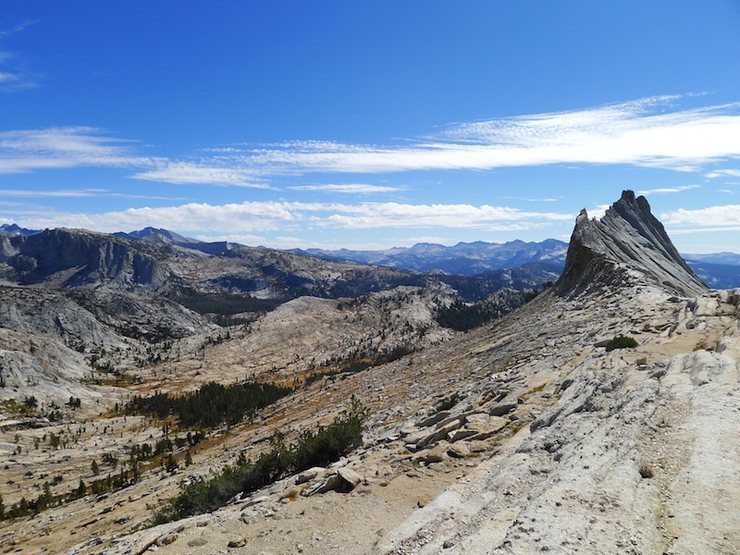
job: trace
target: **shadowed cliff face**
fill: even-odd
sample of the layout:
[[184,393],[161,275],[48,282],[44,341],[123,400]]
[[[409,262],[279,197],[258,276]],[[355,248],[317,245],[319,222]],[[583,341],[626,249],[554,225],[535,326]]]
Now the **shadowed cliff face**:
[[652,215],[648,201],[642,196],[636,198],[633,191],[624,191],[620,199],[611,206],[601,220],[589,219],[585,208],[577,217],[568,252],[564,271],[556,286],[557,293],[562,296],[575,296],[587,291],[594,291],[611,286],[622,286],[646,283],[658,286],[673,293],[685,296],[700,294],[707,289],[682,258],[668,236],[662,224]]
[[76,230],[53,229],[29,236],[15,236],[10,240],[17,253],[8,252],[7,261],[18,273],[20,283],[39,283],[55,273],[68,272],[64,277],[64,285],[71,286],[90,284],[113,283],[126,286],[142,285],[152,287],[160,286],[166,276],[156,259],[151,254],[138,251],[126,242],[111,236]]

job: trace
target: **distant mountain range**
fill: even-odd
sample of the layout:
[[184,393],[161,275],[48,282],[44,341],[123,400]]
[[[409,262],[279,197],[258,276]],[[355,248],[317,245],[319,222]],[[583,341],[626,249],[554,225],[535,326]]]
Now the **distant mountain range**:
[[499,244],[480,241],[467,243],[461,242],[452,246],[430,243],[419,243],[407,248],[397,247],[385,250],[373,251],[340,249],[336,250],[309,249],[293,251],[324,259],[386,266],[426,273],[433,272],[458,275],[473,275],[489,271],[518,267],[530,264],[545,264],[562,268],[569,244],[552,238],[541,242],[526,242],[519,240]]
[[[533,265],[545,266],[558,273],[563,269],[569,244],[552,238],[539,242],[526,242],[519,240],[502,243],[492,243],[479,241],[448,246],[430,243],[419,243],[407,248],[396,248],[374,251],[340,249],[336,250],[308,249],[292,251],[329,260],[380,265],[419,272],[470,276],[501,269],[526,267]],[[692,269],[708,286],[719,289],[740,287],[740,254],[728,252],[707,254],[688,254],[682,255]]]
[[[564,266],[568,243],[553,239],[548,239],[540,242],[527,242],[518,240],[502,243],[495,243],[480,241],[458,243],[452,246],[430,243],[418,243],[410,247],[396,247],[384,250],[362,250],[290,249],[290,253],[336,262],[383,266],[420,273],[466,276],[484,275],[512,269],[519,270],[514,274],[536,274],[540,280],[547,274],[558,275]],[[706,254],[683,254],[683,258],[707,285],[714,288],[729,288],[740,287],[740,254],[728,252]],[[136,231],[114,233],[115,237],[161,246],[174,246],[214,256],[224,255],[243,246],[236,243],[226,242],[206,242],[190,238],[162,228],[147,227]],[[32,236],[40,231],[23,228],[15,224],[2,224],[0,228],[0,233],[12,236]]]

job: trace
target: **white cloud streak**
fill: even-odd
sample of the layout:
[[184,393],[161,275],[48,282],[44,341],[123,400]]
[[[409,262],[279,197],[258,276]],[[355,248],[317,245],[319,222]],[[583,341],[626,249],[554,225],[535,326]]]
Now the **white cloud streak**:
[[220,167],[212,165],[203,165],[184,162],[177,162],[171,163],[167,162],[154,169],[133,174],[133,178],[143,180],[164,182],[183,185],[193,185],[204,184],[222,186],[233,186],[257,188],[272,188],[267,184],[259,179],[259,172],[240,168]]
[[86,127],[61,127],[34,130],[0,131],[0,174],[24,173],[36,170],[51,169],[61,169],[85,166],[132,167],[153,165],[154,159],[134,155],[130,149],[130,142],[105,136],[100,129]]
[[678,193],[699,188],[701,186],[694,184],[690,185],[684,185],[671,187],[659,188],[647,190],[638,191],[638,194],[643,195],[670,194]]
[[717,169],[706,174],[706,178],[712,179],[730,177],[740,177],[740,169]]
[[172,159],[137,155],[130,142],[115,139],[94,128],[76,127],[0,132],[0,173],[14,173],[53,168],[60,169],[82,166],[127,167],[135,169],[132,178],[185,185],[200,184],[265,188],[270,177],[282,175],[327,174],[368,174],[436,170],[489,170],[498,168],[551,165],[618,164],[666,168],[679,171],[705,171],[708,178],[734,175],[735,170],[710,170],[704,166],[740,159],[740,103],[676,109],[680,96],[649,98],[590,109],[509,117],[454,125],[435,136],[393,145],[346,144],[327,141],[295,141],[253,149],[231,147],[199,150],[197,156]]
[[522,211],[514,208],[485,205],[451,204],[423,205],[392,203],[370,203],[352,204],[330,203],[280,202],[267,201],[216,205],[204,203],[191,203],[178,206],[155,208],[145,207],[96,214],[38,211],[4,215],[4,220],[13,220],[26,227],[37,228],[73,226],[108,232],[139,228],[147,226],[163,227],[183,233],[230,236],[272,231],[300,230],[322,228],[364,229],[385,228],[472,228],[486,230],[522,230],[538,228],[548,224],[573,220],[573,214]]
[[423,141],[400,146],[357,145],[309,141],[288,143],[279,147],[228,155],[234,164],[270,173],[303,173],[310,172],[347,173],[373,173],[421,170],[486,170],[494,168],[556,164],[626,164],[663,167],[681,171],[694,170],[702,164],[740,157],[740,103],[686,110],[670,110],[678,97],[657,97],[581,111],[539,114],[461,124],[451,127],[440,135]]
[[287,187],[290,189],[302,191],[312,191],[329,193],[352,194],[364,194],[387,193],[396,192],[403,189],[399,187],[384,186],[356,183],[350,184],[327,184],[305,185]]
[[132,199],[155,200],[188,200],[184,197],[147,195],[121,193],[105,189],[87,188],[89,189],[64,189],[40,191],[36,190],[14,189],[0,189],[0,197],[35,198],[76,198],[101,197]]

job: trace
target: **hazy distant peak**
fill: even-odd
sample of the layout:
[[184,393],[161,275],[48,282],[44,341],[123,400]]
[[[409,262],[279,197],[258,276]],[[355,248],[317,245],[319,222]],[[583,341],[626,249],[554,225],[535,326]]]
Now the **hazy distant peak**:
[[151,242],[179,244],[187,244],[200,243],[201,241],[183,236],[175,232],[162,228],[156,228],[148,226],[140,230],[137,230],[126,233],[120,231],[117,235],[124,235],[129,238]]
[[21,227],[14,223],[9,224],[4,224],[0,225],[0,233],[16,236],[26,236],[33,235],[40,232],[38,230],[34,230]]

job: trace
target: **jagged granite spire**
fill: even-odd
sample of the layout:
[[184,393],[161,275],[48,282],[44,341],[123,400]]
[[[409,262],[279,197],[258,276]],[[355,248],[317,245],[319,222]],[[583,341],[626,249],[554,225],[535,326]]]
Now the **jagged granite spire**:
[[652,215],[648,201],[644,196],[636,197],[634,191],[624,190],[620,199],[611,206],[601,220],[589,219],[585,208],[578,216],[571,238],[564,270],[556,285],[556,292],[563,296],[575,296],[587,291],[597,291],[609,286],[626,286],[649,282],[681,296],[693,296],[705,291],[706,287],[681,257],[668,236],[662,224]]

